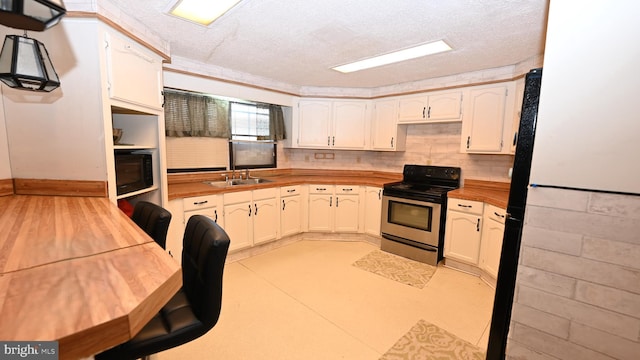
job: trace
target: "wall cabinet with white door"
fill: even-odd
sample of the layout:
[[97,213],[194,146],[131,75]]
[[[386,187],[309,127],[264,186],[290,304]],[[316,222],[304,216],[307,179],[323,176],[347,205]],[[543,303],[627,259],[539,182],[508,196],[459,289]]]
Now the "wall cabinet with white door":
[[292,186],[280,187],[280,232],[279,237],[283,237],[297,234],[302,231],[302,222],[303,210],[301,189],[301,185],[296,185]]
[[163,86],[162,75],[162,60],[150,50],[143,47],[134,41],[115,32],[106,31],[104,35],[104,48],[106,52],[107,82],[107,89],[111,99],[130,103],[156,109],[161,109],[163,102],[162,90]]
[[483,209],[483,204],[482,202],[450,198],[448,202],[447,209],[444,253],[444,257],[464,262],[471,265],[478,265],[480,249]]
[[364,233],[375,236],[380,236],[381,215],[382,209],[382,188],[366,186],[364,190]]
[[463,96],[461,89],[456,91],[434,92],[401,98],[399,101],[399,109],[398,124],[421,123],[442,122],[461,121],[461,109]]
[[505,210],[490,204],[485,204],[484,206],[481,245],[479,267],[496,280],[497,277],[502,249],[506,212]]
[[472,87],[467,90],[464,107],[462,124],[461,147],[461,152],[466,153],[497,154],[511,154],[512,133],[511,129],[513,125],[512,116],[515,104],[515,82],[510,82]]
[[367,101],[341,101],[319,100],[301,100],[298,105],[297,130],[297,146],[303,148],[330,149],[366,149],[368,122],[367,111]]
[[359,218],[360,186],[330,185],[308,185],[308,191],[309,195],[308,226],[308,231],[331,232],[359,232]]
[[278,234],[279,226],[279,209],[277,201],[277,187],[257,190],[228,193],[223,194],[224,212],[224,228],[231,240],[230,247],[230,251],[246,248],[276,239]]
[[407,130],[406,126],[398,126],[398,99],[391,100],[382,100],[374,101],[373,106],[373,113],[371,123],[371,150],[384,151],[405,151],[406,135]]

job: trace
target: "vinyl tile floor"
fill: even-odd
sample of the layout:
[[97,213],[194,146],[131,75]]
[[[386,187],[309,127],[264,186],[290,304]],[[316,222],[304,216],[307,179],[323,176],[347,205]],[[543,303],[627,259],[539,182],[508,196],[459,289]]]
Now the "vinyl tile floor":
[[335,241],[301,240],[256,256],[230,263],[225,266],[222,312],[218,324],[208,333],[196,340],[153,356],[156,360],[200,359],[249,360],[326,359],[371,360],[378,359],[421,319],[436,325],[479,347],[486,349],[493,302],[494,290],[478,277],[442,266],[439,267],[427,285],[421,289],[400,283],[352,266],[354,262],[378,248],[364,241]]

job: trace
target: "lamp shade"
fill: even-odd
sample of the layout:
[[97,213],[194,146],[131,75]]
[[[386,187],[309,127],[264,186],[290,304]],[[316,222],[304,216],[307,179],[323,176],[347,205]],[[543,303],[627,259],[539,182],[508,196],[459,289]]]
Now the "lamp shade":
[[57,74],[54,69],[46,49],[43,44],[36,40],[25,36],[11,35],[7,35],[4,42],[0,56],[0,81],[13,88],[23,89],[28,90],[49,92],[60,86],[60,82]]
[[0,24],[14,28],[35,31],[42,31],[56,25],[66,12],[61,0],[0,0]]

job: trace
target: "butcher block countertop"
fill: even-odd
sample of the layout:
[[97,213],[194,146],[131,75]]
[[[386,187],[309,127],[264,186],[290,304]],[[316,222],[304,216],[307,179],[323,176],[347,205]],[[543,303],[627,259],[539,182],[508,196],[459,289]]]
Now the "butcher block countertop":
[[510,183],[508,182],[501,182],[467,179],[465,179],[463,187],[460,188],[447,193],[449,198],[454,198],[477,201],[481,201],[498,207],[506,210],[509,195]]
[[[365,171],[298,169],[293,169],[277,170],[254,170],[250,172],[250,177],[262,178],[271,182],[252,185],[240,185],[221,187],[216,187],[205,184],[205,181],[223,181],[226,173],[231,179],[231,172],[216,172],[192,174],[169,174],[168,179],[168,196],[169,200],[189,197],[249,190],[305,184],[351,185],[372,186],[382,187],[386,183],[402,180],[402,174],[373,171]],[[245,175],[244,171],[236,171],[236,178],[240,174]]]
[[128,340],[140,330],[182,286],[181,266],[106,198],[92,197],[37,196],[13,195],[0,197],[0,299],[0,339],[7,341],[59,341],[59,359],[74,359],[90,356]]

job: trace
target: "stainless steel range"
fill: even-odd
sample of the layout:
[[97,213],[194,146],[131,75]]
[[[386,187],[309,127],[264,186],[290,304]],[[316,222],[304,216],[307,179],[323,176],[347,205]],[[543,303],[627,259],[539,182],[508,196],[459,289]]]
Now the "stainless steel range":
[[381,250],[392,253],[435,266],[443,257],[444,234],[446,214],[447,192],[459,188],[461,168],[455,167],[427,166],[419,165],[405,165],[403,171],[403,181],[387,184],[383,187],[381,230],[382,235]]

